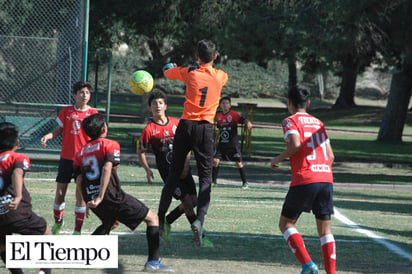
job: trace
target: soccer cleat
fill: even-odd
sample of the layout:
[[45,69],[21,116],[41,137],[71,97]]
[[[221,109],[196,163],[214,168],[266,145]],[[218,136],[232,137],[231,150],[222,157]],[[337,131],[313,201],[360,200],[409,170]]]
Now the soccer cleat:
[[62,222],[60,224],[56,223],[53,225],[52,230],[52,234],[54,235],[58,235],[63,227],[64,227],[65,223],[64,225],[64,220],[62,220]]
[[316,264],[312,261],[306,264],[302,265],[302,269],[301,274],[318,274],[318,268]]
[[160,263],[160,260],[150,260],[145,263],[143,271],[148,272],[174,272],[174,270],[167,266]]
[[204,248],[214,248],[214,244],[213,243],[209,238],[205,237],[203,237],[202,241],[202,245],[200,245]]
[[199,248],[202,244],[202,237],[203,233],[202,230],[202,225],[200,221],[199,220],[195,220],[192,224],[191,227],[193,234],[194,238],[193,238],[195,246]]
[[72,235],[81,235],[81,232],[79,231],[74,231]]
[[242,189],[247,189],[249,186],[247,182],[246,182],[242,184]]
[[166,218],[165,221],[163,225],[163,233],[162,237],[165,241],[169,242],[171,238],[171,225],[167,222]]

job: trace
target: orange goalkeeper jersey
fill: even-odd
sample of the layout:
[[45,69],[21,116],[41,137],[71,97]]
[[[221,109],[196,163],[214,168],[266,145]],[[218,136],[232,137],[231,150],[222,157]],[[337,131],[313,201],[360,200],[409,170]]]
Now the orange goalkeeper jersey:
[[210,65],[199,65],[201,66],[187,67],[175,67],[166,70],[164,74],[168,79],[182,81],[186,83],[186,99],[184,105],[184,110],[181,119],[199,121],[204,120],[213,123],[221,94],[221,90],[228,80],[228,75],[224,71],[214,68]]

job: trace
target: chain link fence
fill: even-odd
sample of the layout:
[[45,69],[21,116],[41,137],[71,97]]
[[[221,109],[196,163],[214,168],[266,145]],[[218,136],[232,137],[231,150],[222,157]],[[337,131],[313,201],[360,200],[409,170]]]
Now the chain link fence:
[[56,118],[63,107],[73,104],[72,87],[74,83],[82,79],[82,64],[85,16],[85,0],[8,0],[0,2],[0,121],[12,122],[20,127],[20,149],[33,151],[37,153],[52,152],[60,152],[61,146],[61,137],[48,142],[47,150],[41,149],[40,140],[43,135],[56,129],[57,125]]

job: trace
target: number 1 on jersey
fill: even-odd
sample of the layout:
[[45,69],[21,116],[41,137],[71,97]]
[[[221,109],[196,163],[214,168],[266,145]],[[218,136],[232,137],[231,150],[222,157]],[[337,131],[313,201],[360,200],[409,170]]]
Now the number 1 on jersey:
[[199,104],[202,108],[204,105],[206,100],[207,90],[208,92],[208,87],[204,87],[204,88],[199,89],[201,93],[201,98]]

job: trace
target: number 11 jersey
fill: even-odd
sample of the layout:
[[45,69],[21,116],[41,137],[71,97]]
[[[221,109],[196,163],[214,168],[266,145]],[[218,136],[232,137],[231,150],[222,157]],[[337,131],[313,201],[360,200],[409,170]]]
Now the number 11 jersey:
[[299,136],[301,144],[299,151],[290,157],[290,161],[292,174],[291,188],[293,186],[314,183],[333,183],[333,177],[328,148],[329,139],[323,124],[320,120],[307,113],[299,112],[290,116],[283,120],[282,125],[284,134],[284,138],[288,146],[290,135],[295,134]]

